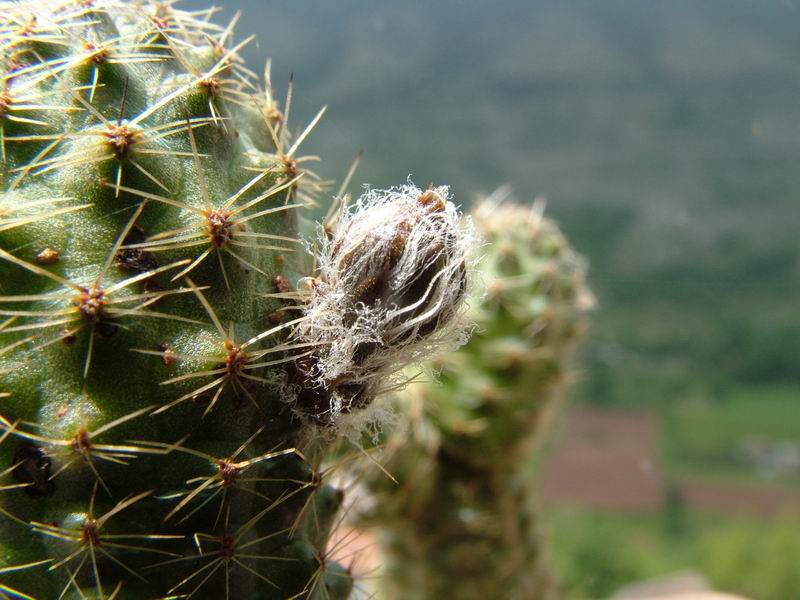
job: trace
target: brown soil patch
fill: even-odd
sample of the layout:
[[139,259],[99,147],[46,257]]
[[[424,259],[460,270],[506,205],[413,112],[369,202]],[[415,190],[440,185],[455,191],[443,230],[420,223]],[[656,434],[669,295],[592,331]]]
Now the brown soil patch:
[[[665,483],[657,446],[660,428],[656,415],[640,412],[586,408],[582,407],[572,411],[566,417],[562,432],[545,459],[542,476],[543,499],[546,506],[573,504],[599,509],[626,512],[656,512],[662,508],[665,498]],[[680,489],[689,508],[719,513],[764,517],[789,512],[800,513],[800,491],[781,490],[766,486],[739,485],[699,480],[680,481]]]
[[658,460],[656,444],[660,431],[657,419],[652,415],[627,411],[581,408],[571,412],[567,417],[563,432],[544,464],[542,485],[545,504],[555,506],[567,503],[577,503],[595,508],[626,511],[656,511],[662,507],[664,482]]

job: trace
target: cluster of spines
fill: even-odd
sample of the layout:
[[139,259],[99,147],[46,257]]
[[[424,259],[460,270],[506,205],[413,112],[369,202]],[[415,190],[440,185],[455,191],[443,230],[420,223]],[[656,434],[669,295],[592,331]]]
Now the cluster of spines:
[[303,344],[285,340],[298,319],[274,317],[295,308],[275,297],[300,270],[294,210],[311,202],[324,183],[301,165],[314,157],[297,157],[299,147],[322,115],[322,110],[293,141],[288,130],[291,90],[281,113],[267,73],[263,89],[237,54],[246,41],[232,46],[233,27],[212,24],[213,10],[194,12],[175,9],[170,2],[96,0],[1,3],[0,32],[0,146],[2,153],[0,212],[0,404],[0,539],[0,597],[200,597],[341,597],[352,583],[348,573],[327,560],[322,525],[315,499],[328,487],[319,469],[320,453],[312,444],[301,452],[305,428],[279,395],[282,365],[306,351]]

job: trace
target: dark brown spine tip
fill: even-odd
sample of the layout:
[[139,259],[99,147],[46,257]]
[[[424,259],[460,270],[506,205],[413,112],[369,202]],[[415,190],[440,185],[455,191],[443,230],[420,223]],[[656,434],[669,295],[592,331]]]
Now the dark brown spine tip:
[[14,451],[12,475],[17,482],[25,485],[24,490],[30,497],[42,497],[50,495],[54,492],[55,487],[51,477],[51,460],[43,449],[27,442],[23,442]]
[[285,311],[279,309],[270,313],[267,317],[268,321],[273,325],[277,326],[285,322],[287,316]]
[[[293,179],[297,177],[300,172],[298,164],[296,160],[292,158],[288,157],[283,157],[282,161],[284,169],[284,173],[289,179]],[[298,181],[291,185],[293,189],[298,187]]]
[[10,94],[6,91],[0,93],[0,119],[5,119],[11,106],[12,102],[12,98]]
[[206,392],[196,394],[190,397],[191,402],[197,405],[206,405],[210,403],[212,398],[212,395]]
[[234,236],[234,230],[235,224],[231,219],[231,213],[212,210],[205,213],[211,243],[218,248],[224,247]]
[[89,42],[84,44],[84,49],[89,55],[89,59],[93,64],[98,65],[106,63],[109,58],[109,53],[108,49]]
[[283,275],[278,275],[273,278],[273,285],[276,292],[281,293],[285,293],[291,291],[291,286],[289,282]]
[[209,77],[199,82],[198,86],[206,92],[210,98],[214,98],[218,96],[222,88],[222,84],[217,78],[213,77]]
[[124,160],[128,156],[129,152],[134,145],[141,140],[143,136],[142,132],[133,130],[124,125],[111,125],[106,132],[102,134],[118,161]]
[[81,527],[81,532],[80,539],[82,544],[86,545],[90,545],[94,547],[100,545],[100,540],[99,529],[96,521],[92,519],[87,519]]
[[176,362],[177,358],[175,355],[174,351],[170,348],[168,344],[164,342],[158,345],[158,350],[163,353],[161,358],[162,362],[165,366],[170,366]]

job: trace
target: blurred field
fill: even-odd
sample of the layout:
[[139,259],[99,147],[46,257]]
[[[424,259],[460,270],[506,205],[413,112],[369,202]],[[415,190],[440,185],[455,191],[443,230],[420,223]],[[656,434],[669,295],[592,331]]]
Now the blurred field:
[[721,400],[722,407],[705,404],[684,403],[667,412],[665,450],[672,472],[676,475],[719,481],[764,484],[800,491],[800,407],[796,390],[786,387],[752,390],[744,386]]
[[679,407],[663,419],[655,414],[616,409],[575,409],[568,416],[542,467],[543,495],[550,516],[548,526],[563,584],[570,599],[606,597],[630,582],[693,569],[705,575],[716,588],[761,600],[793,600],[800,597],[800,539],[795,535],[800,523],[800,487],[796,486],[796,473],[781,479],[772,472],[768,478],[738,460],[737,448],[743,432],[759,431],[763,439],[796,439],[797,430],[791,430],[771,411],[748,410],[752,402],[741,398],[722,424],[704,421],[702,408]]
[[763,520],[716,518],[705,513],[686,512],[679,530],[662,515],[625,515],[563,508],[553,513],[549,525],[561,577],[570,599],[605,598],[627,583],[693,568],[705,574],[716,589],[758,600],[796,600],[800,587],[800,573],[796,568],[800,542],[795,534],[800,524],[800,519],[788,517]]

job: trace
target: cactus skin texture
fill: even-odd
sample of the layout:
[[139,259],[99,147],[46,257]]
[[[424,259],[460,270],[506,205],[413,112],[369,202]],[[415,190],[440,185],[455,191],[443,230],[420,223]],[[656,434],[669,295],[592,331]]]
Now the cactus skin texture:
[[470,306],[470,315],[478,325],[469,342],[459,352],[434,359],[432,369],[441,371],[440,382],[410,384],[397,398],[398,408],[410,429],[391,434],[386,441],[386,469],[398,480],[399,486],[380,474],[367,479],[375,497],[365,515],[365,524],[378,526],[386,568],[383,597],[425,600],[441,598],[538,600],[554,597],[555,587],[541,539],[534,490],[534,451],[548,417],[563,392],[572,342],[583,332],[592,299],[585,282],[585,266],[553,222],[541,217],[541,205],[527,206],[503,203],[498,194],[477,205],[473,213],[474,224],[485,242],[478,270],[486,286],[485,295]]
[[318,365],[323,354],[293,332],[308,298],[295,285],[306,276],[296,209],[308,204],[321,185],[296,153],[321,113],[295,138],[288,134],[289,95],[282,111],[272,94],[268,70],[263,84],[241,63],[232,28],[213,24],[213,11],[186,12],[154,0],[38,0],[0,4],[0,42],[3,77],[0,92],[0,503],[0,598],[234,598],[238,599],[347,598],[354,583],[348,569],[326,559],[326,546],[343,495],[327,483],[320,467],[336,433],[335,423],[298,404],[304,385],[313,385],[317,399],[326,398],[325,383],[291,380],[300,356],[312,356]]

